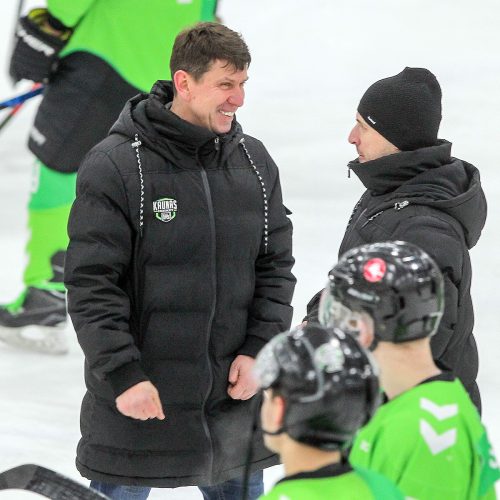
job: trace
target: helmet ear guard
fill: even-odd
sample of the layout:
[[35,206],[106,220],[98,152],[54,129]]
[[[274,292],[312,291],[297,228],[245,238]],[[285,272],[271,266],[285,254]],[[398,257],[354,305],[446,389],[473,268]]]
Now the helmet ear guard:
[[297,441],[325,450],[341,450],[349,445],[358,429],[368,421],[379,404],[378,372],[369,353],[360,346],[356,340],[339,329],[329,329],[313,324],[308,325],[277,336],[262,349],[256,359],[255,373],[262,389],[271,388],[285,400],[286,408],[283,428],[270,434],[279,434],[284,432]]
[[[324,293],[330,295],[330,300],[324,299],[323,304],[338,302],[351,311],[365,311],[374,319],[375,340],[399,343],[432,336],[436,333],[444,308],[444,287],[442,275],[437,265],[428,254],[416,246],[402,241],[396,241],[364,245],[353,249],[345,253],[329,273],[329,279]],[[330,305],[329,309],[323,309],[320,301],[319,317],[323,324],[335,323],[334,307]]]

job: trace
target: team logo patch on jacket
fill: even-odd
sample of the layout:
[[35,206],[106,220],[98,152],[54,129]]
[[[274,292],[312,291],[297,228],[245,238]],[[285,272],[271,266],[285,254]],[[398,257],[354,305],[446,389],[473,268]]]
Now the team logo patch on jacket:
[[157,219],[163,222],[170,222],[176,217],[177,213],[177,200],[170,198],[161,198],[153,202],[153,210]]

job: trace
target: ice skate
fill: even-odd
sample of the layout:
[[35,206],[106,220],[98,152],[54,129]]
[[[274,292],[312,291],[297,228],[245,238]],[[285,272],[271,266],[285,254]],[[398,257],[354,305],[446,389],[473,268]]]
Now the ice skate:
[[65,293],[55,290],[49,290],[32,287],[28,287],[15,302],[0,307],[0,340],[9,345],[28,350],[52,354],[65,354],[68,350],[65,331],[67,320]]

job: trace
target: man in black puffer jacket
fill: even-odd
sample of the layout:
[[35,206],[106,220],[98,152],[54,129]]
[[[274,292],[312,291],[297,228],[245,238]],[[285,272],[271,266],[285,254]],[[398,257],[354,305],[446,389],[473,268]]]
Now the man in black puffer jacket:
[[[88,154],[79,170],[76,200],[71,211],[65,276],[70,314],[86,359],[85,374],[87,389],[81,412],[81,437],[77,454],[77,467],[83,476],[92,479],[92,486],[114,498],[127,498],[126,484],[144,499],[152,487],[200,486],[206,498],[240,498],[240,481],[251,433],[256,387],[251,372],[256,354],[267,341],[290,326],[295,279],[292,273],[292,228],[282,197],[277,167],[261,142],[243,133],[233,114],[243,104],[250,54],[241,36],[224,26],[213,23],[202,23],[177,35],[170,64],[174,82],[158,81],[149,94],[139,95],[129,101],[109,135]],[[264,447],[259,433],[255,437],[250,498],[262,494],[262,469],[278,462]]]
[[[359,157],[348,165],[349,170],[354,171],[367,189],[353,209],[339,252],[339,256],[351,248],[367,243],[395,240],[403,240],[416,244],[432,256],[438,264],[445,277],[445,311],[438,332],[432,339],[433,357],[440,368],[454,371],[464,384],[477,408],[481,408],[480,396],[476,383],[478,368],[478,353],[472,332],[474,319],[470,293],[471,281],[471,266],[469,251],[477,242],[486,219],[486,200],[480,184],[479,172],[473,165],[451,156],[451,143],[437,138],[441,117],[441,88],[435,76],[427,69],[406,67],[401,73],[374,83],[366,92],[359,103],[355,126],[349,135],[349,142],[356,146]],[[317,319],[319,297],[318,293],[308,304],[308,321]]]

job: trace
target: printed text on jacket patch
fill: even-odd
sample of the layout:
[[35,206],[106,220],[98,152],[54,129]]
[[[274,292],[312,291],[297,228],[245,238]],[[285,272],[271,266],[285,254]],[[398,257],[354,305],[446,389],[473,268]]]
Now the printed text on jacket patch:
[[170,198],[161,198],[153,202],[153,210],[157,219],[163,222],[170,222],[176,217],[177,213],[177,200]]

